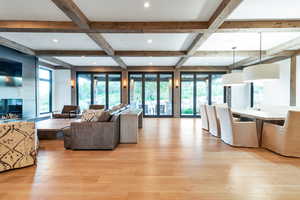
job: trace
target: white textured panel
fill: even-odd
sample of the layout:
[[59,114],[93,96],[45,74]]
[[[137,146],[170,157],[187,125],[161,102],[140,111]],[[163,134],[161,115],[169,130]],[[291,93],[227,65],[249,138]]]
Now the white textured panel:
[[43,20],[50,21],[70,21],[70,19],[58,8],[56,6],[51,0],[0,0],[0,19],[3,20],[36,20],[45,21]]
[[179,58],[175,57],[122,57],[123,61],[129,66],[174,66],[179,60]]
[[246,20],[257,19],[300,19],[300,11],[299,13],[300,5],[300,1],[298,0],[244,0],[236,10],[230,15],[228,19],[233,19],[240,20],[244,19]]
[[[86,34],[80,33],[0,33],[0,36],[4,37],[8,39],[16,42],[33,49],[40,50],[100,50],[101,48],[96,45]],[[53,40],[57,40],[59,42],[54,42]]]
[[[259,33],[214,33],[198,50],[231,50],[233,46],[237,47],[237,50],[260,50],[260,37]],[[269,49],[286,42],[300,36],[300,32],[271,32],[267,33],[262,33],[262,49],[265,50]]]
[[80,66],[118,66],[118,64],[110,57],[56,57],[56,58],[71,64],[71,65]]
[[111,45],[115,50],[168,50],[172,51],[185,50],[189,47],[195,37],[195,34],[102,34],[105,38]]
[[[188,61],[183,65],[186,66],[227,66],[232,64],[233,62],[233,58],[231,57],[192,57],[188,59]],[[237,62],[247,57],[236,57],[235,61]]]
[[[81,9],[88,17],[92,21],[207,21],[211,16],[217,8],[221,2],[221,0],[147,0],[80,0],[75,0],[76,3]],[[144,3],[149,2],[151,6],[148,8],[144,8]]]

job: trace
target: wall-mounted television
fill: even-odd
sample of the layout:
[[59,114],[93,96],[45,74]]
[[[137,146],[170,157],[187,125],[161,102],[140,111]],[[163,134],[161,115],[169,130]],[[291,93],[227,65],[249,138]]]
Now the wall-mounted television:
[[18,87],[22,86],[22,63],[17,62],[5,59],[1,59],[0,57],[0,86],[5,86]]

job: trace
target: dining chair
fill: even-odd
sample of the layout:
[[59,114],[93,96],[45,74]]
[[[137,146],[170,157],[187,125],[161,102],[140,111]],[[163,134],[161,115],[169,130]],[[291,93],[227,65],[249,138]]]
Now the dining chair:
[[209,124],[207,110],[207,105],[203,104],[204,105],[200,105],[200,110],[202,122],[202,129],[206,130],[207,132],[209,129]]
[[262,135],[262,147],[277,153],[281,155],[293,157],[300,157],[300,111],[295,111],[289,110],[291,111],[288,111],[287,117],[283,126],[278,125],[269,123],[264,123]]
[[216,106],[212,105],[207,105],[207,111],[209,126],[209,131],[213,136],[220,137],[221,135],[219,120],[217,117],[216,108]]
[[233,146],[242,147],[259,147],[258,138],[256,127],[256,123],[252,121],[237,121],[233,120],[233,115],[232,117],[231,109],[227,107],[216,107],[217,115],[219,119],[220,123],[221,133],[221,139],[226,143]]

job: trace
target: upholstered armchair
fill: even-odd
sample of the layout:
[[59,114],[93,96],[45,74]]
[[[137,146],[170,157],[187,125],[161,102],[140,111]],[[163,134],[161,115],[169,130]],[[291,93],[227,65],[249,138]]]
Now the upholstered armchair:
[[206,130],[207,132],[209,129],[209,124],[207,110],[207,106],[203,104],[204,105],[200,105],[200,111],[202,122],[202,129]]
[[90,104],[89,109],[94,110],[100,110],[105,108],[105,106],[103,105],[91,105]]
[[0,172],[29,166],[36,164],[37,144],[37,139],[34,122],[12,122],[14,123],[0,124]]
[[263,147],[279,154],[286,156],[296,157],[300,157],[300,111],[288,111],[287,118],[283,126],[278,125],[269,123],[264,123],[262,137],[262,147]]
[[232,114],[230,108],[224,107],[216,107],[217,113],[217,115],[220,121],[221,133],[221,139],[226,143],[233,146],[242,147],[259,147],[257,131],[256,127],[256,123],[252,121],[247,122],[237,121],[233,120]]
[[63,108],[62,112],[60,113],[52,113],[52,118],[76,118],[77,116],[80,112],[80,107],[75,105],[65,105]]
[[207,108],[207,112],[209,124],[209,131],[213,136],[220,137],[221,135],[219,120],[217,117],[216,108],[216,107],[211,105],[207,105],[206,108]]

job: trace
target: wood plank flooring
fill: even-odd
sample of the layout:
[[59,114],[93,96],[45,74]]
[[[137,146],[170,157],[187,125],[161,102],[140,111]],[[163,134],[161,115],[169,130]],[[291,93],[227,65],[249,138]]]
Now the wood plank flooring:
[[41,148],[39,152],[37,166],[6,172],[0,174],[0,199],[7,200],[120,200],[236,200],[300,200],[300,159],[283,157],[262,149],[233,148],[223,143],[218,139],[201,130],[201,119],[145,119],[143,128],[140,132],[140,144],[133,144],[119,145],[115,151],[72,151],[63,149],[63,141],[58,140],[46,141],[41,141]]

